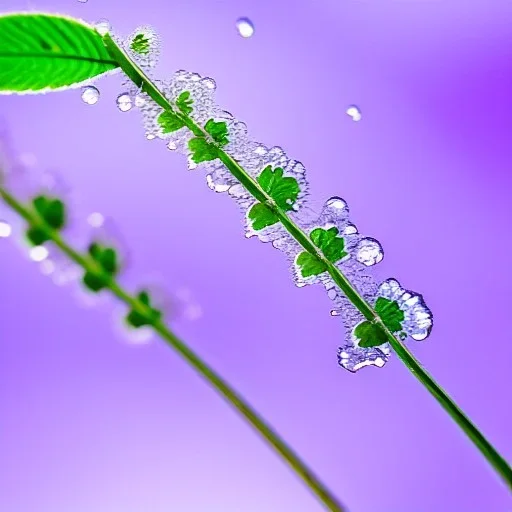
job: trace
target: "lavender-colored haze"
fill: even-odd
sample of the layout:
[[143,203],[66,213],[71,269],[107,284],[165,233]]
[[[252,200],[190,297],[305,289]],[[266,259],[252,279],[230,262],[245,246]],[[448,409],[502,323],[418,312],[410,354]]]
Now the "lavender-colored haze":
[[[435,327],[427,342],[409,342],[418,357],[510,461],[512,452],[510,293],[512,117],[512,4],[509,0],[397,1],[364,2],[331,0],[147,0],[143,2],[51,0],[2,0],[0,10],[32,10],[64,13],[91,21],[107,18],[117,32],[127,35],[138,25],[152,24],[162,37],[162,58],[156,72],[163,79],[182,68],[213,77],[218,84],[217,101],[249,126],[252,136],[269,145],[279,145],[306,166],[314,205],[336,194],[346,199],[359,229],[383,243],[382,277],[395,276],[402,285],[422,293],[435,316]],[[336,349],[343,336],[340,320],[329,316],[330,302],[321,287],[295,288],[283,256],[269,245],[244,239],[238,209],[230,199],[210,191],[200,170],[187,172],[185,157],[169,152],[161,141],[147,141],[137,112],[120,113],[114,102],[121,91],[119,77],[109,77],[98,83],[102,98],[93,107],[82,103],[79,90],[40,96],[0,97],[0,111],[20,152],[35,155],[40,166],[63,173],[81,216],[96,211],[113,217],[130,251],[129,284],[157,280],[166,290],[189,289],[204,311],[196,321],[178,321],[175,329],[192,347],[234,384],[294,447],[353,512],[510,512],[510,495],[472,445],[395,356],[383,369],[366,368],[354,375],[337,366]],[[9,240],[0,239],[0,511],[14,512],[316,512],[322,508],[297,479],[230,408],[168,348],[159,342],[140,346],[127,344],[114,326],[111,303],[85,309],[68,288],[57,287]],[[237,32],[236,21],[244,16],[254,22],[254,36],[243,39]],[[345,111],[354,104],[362,111],[357,123]]]

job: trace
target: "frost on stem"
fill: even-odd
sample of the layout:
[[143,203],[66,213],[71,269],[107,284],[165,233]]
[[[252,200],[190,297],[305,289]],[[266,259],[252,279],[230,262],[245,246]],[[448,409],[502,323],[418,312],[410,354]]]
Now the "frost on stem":
[[[340,197],[331,197],[319,213],[312,216],[307,207],[308,187],[304,165],[288,157],[281,147],[268,147],[250,138],[245,124],[217,105],[214,96],[216,85],[212,79],[180,69],[168,81],[157,84],[173,107],[172,111],[164,110],[147,95],[142,95],[136,105],[141,112],[147,137],[165,140],[169,149],[187,155],[189,170],[202,166],[206,171],[207,184],[214,191],[230,195],[238,204],[245,220],[246,237],[258,237],[262,242],[269,242],[286,255],[295,282],[299,287],[317,283],[324,286],[334,306],[330,314],[341,317],[346,329],[345,341],[338,351],[338,361],[341,366],[352,372],[369,365],[380,367],[389,359],[390,349],[383,326],[401,338],[425,339],[432,328],[432,316],[421,297],[403,290],[395,280],[387,280],[379,286],[373,274],[373,267],[382,261],[384,254],[381,244],[375,239],[361,235],[350,218],[348,204]],[[328,272],[332,265],[338,268],[356,290],[377,313],[377,319],[369,322],[345,296]],[[245,172],[253,178],[266,197],[256,199],[238,181],[219,158],[220,149],[236,161]],[[307,251],[287,232],[279,217],[284,212],[309,238],[314,248]],[[200,135],[191,131],[187,119],[192,120],[201,131]],[[141,55],[132,55],[139,66],[144,64]]]

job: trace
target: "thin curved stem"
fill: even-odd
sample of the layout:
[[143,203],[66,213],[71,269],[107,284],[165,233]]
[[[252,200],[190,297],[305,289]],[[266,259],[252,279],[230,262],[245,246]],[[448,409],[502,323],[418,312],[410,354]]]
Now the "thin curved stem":
[[106,282],[107,289],[121,301],[141,315],[147,320],[153,330],[213,387],[268,443],[284,460],[290,467],[304,482],[326,509],[332,512],[349,512],[306,464],[264,420],[247,401],[185,343],[181,340],[160,320],[156,320],[150,308],[125,290],[93,260],[77,251],[73,248],[62,238],[60,234],[49,226],[5,189],[0,187],[0,198],[31,226],[35,226],[44,231],[51,241],[71,260],[80,266],[86,271],[96,275]]
[[[307,235],[282,209],[275,205],[272,199],[252,176],[233,158],[222,149],[218,148],[219,158],[230,172],[257,201],[271,206],[281,223],[288,232],[305,250],[323,262],[329,274],[350,301],[366,319],[379,324],[398,357],[439,403],[469,438],[504,481],[512,491],[512,468],[444,390],[429,374],[409,350],[384,324],[378,315],[336,265],[332,263],[320,252]],[[165,96],[137,64],[107,35],[103,37],[105,45],[124,73],[159,105],[166,111],[170,111],[180,118],[196,137],[207,137],[206,131],[195,123],[193,119],[179,111]]]

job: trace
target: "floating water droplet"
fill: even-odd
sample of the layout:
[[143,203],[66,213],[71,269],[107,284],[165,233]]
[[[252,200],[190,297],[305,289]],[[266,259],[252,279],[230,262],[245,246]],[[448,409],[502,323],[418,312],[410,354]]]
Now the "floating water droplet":
[[93,105],[97,103],[99,99],[100,95],[99,91],[96,87],[92,86],[87,86],[82,89],[82,93],[81,97],[84,103],[88,104],[89,105]]
[[131,96],[127,93],[122,93],[117,97],[116,102],[118,109],[122,112],[126,112],[132,109],[132,101]]
[[47,258],[49,254],[49,252],[47,248],[43,246],[36,246],[31,248],[29,253],[30,259],[31,259],[36,262],[41,262]]
[[383,250],[379,242],[372,238],[363,238],[359,243],[356,250],[356,257],[357,261],[358,261],[366,266],[371,266],[376,264],[382,261],[384,255]]
[[93,227],[101,227],[104,223],[105,220],[103,215],[102,214],[98,212],[93,212],[95,213],[90,214],[87,219],[88,224],[92,226]]
[[245,17],[241,17],[243,18],[239,18],[236,22],[236,27],[238,31],[238,32],[242,37],[247,38],[251,37],[254,33],[254,26],[251,20]]
[[102,19],[100,20],[94,24],[94,27],[98,33],[102,36],[103,36],[110,32],[111,28],[110,23],[107,19]]
[[352,105],[347,108],[346,113],[348,115],[352,118],[353,121],[360,121],[362,117],[361,111],[360,110],[357,106],[353,105]]
[[7,238],[11,235],[12,231],[12,228],[10,224],[5,221],[0,221],[0,238]]

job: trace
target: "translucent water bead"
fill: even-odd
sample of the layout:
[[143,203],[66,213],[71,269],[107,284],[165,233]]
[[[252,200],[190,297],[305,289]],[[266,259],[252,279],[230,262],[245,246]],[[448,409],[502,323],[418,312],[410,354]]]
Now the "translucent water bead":
[[244,38],[248,38],[253,36],[254,32],[254,25],[250,19],[245,17],[240,17],[236,22],[236,27],[239,34],[241,36]]
[[429,335],[433,326],[433,316],[430,310],[426,305],[421,295],[403,288],[397,280],[391,278],[383,282],[380,286],[378,291],[378,295],[397,302],[400,308],[404,313],[404,319],[402,323],[403,331],[408,335],[415,340],[425,340]]
[[372,266],[383,260],[384,254],[382,247],[378,241],[372,238],[364,238],[359,241],[356,250],[356,259],[361,263],[366,266]]
[[87,86],[82,88],[82,93],[81,95],[82,101],[88,105],[92,105],[96,104],[99,100],[100,96],[100,92],[99,91],[96,87],[92,86]]
[[356,106],[352,105],[347,108],[346,113],[349,117],[351,117],[353,121],[357,121],[356,122],[361,120],[362,116],[360,109]]
[[0,238],[8,238],[12,233],[12,229],[11,225],[7,222],[2,220],[0,220]]
[[122,93],[117,97],[116,102],[118,109],[122,112],[126,112],[132,109],[133,104],[132,101],[130,94],[126,93]]

